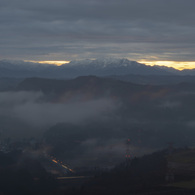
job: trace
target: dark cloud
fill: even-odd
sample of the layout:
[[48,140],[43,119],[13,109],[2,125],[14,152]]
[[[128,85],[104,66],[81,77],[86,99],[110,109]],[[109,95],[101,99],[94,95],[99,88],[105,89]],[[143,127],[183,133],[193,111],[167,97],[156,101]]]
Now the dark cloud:
[[104,1],[100,0],[84,0],[80,1],[72,0],[42,0],[30,1],[18,0],[14,1],[8,0],[0,0],[0,46],[1,58],[18,59],[45,60],[67,60],[105,55],[113,55],[116,57],[128,57],[135,60],[143,59],[143,57],[153,59],[149,56],[156,56],[158,60],[194,60],[195,36],[194,10],[195,2],[192,0],[158,0],[108,0]]

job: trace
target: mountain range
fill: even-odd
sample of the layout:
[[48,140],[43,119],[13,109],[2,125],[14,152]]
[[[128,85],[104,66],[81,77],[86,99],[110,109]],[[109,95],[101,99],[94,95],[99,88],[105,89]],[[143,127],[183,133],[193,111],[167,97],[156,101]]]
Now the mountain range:
[[54,156],[58,159],[68,162],[73,166],[78,166],[76,162],[80,162],[80,166],[86,165],[109,164],[110,160],[115,163],[123,158],[125,153],[124,141],[130,138],[133,152],[136,155],[141,155],[167,146],[167,142],[172,142],[177,146],[194,146],[194,141],[195,133],[193,130],[195,126],[194,113],[195,83],[183,83],[167,85],[142,85],[110,78],[105,78],[94,76],[80,76],[80,77],[65,80],[44,78],[30,78],[22,79],[22,81],[14,80],[15,86],[13,90],[0,92],[0,129],[2,129],[1,136],[15,138],[21,137],[31,137],[35,136],[44,140],[52,149],[50,155]]
[[[172,85],[163,85],[159,86],[149,85],[143,85],[107,78],[102,78],[94,76],[82,76],[75,79],[67,80],[63,80],[36,78],[28,78],[21,82],[16,89],[16,91],[32,91],[44,94],[39,102],[47,102],[47,107],[51,101],[52,105],[60,105],[63,109],[63,104],[73,104],[78,106],[78,103],[83,103],[99,100],[108,100],[105,105],[105,109],[109,110],[107,106],[109,101],[113,106],[113,110],[91,119],[78,124],[74,123],[71,125],[63,123],[59,123],[51,127],[45,135],[49,144],[53,145],[55,149],[55,153],[59,155],[59,158],[63,156],[61,148],[71,147],[76,149],[75,140],[75,136],[77,133],[78,147],[78,151],[83,147],[78,144],[88,140],[100,139],[102,145],[102,139],[107,139],[106,144],[113,140],[125,140],[128,136],[133,140],[132,143],[140,147],[158,148],[163,147],[171,140],[178,146],[190,145],[194,143],[194,131],[191,130],[194,128],[194,110],[195,84],[191,83],[183,83]],[[66,156],[72,156],[72,150],[67,151]],[[89,109],[85,104],[83,111]],[[29,111],[32,113],[36,106]],[[59,137],[63,141],[59,142]],[[142,140],[138,145],[139,139]]]
[[110,76],[137,75],[141,75],[145,76],[152,75],[195,75],[195,69],[191,70],[185,69],[187,70],[180,71],[173,68],[169,68],[164,66],[148,66],[144,64],[139,63],[135,61],[131,61],[127,59],[114,59],[109,59],[84,60],[76,61],[71,61],[70,63],[59,66],[48,64],[44,64],[28,62],[20,61],[12,61],[4,60],[0,61],[0,77],[7,77],[22,78],[33,77],[56,78],[74,78],[80,76],[94,75],[97,76]]

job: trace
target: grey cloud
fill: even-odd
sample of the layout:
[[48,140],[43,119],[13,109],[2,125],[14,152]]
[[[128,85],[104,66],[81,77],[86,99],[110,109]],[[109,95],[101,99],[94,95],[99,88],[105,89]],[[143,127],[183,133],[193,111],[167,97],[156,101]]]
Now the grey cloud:
[[13,108],[20,105],[20,106],[24,104],[28,104],[34,102],[38,102],[43,96],[43,94],[39,92],[25,92],[21,91],[19,92],[0,92],[0,116],[5,116],[12,117],[13,115]]
[[186,124],[186,126],[192,129],[194,129],[195,127],[195,120],[191,120],[190,122],[189,120]]
[[160,107],[167,108],[173,108],[171,109],[176,108],[177,108],[181,106],[181,102],[177,101],[167,101],[163,102],[160,106]]
[[67,122],[76,123],[84,121],[87,119],[97,117],[105,113],[109,112],[115,108],[114,104],[111,100],[107,99],[102,99],[89,101],[85,102],[63,103],[49,103],[43,102],[43,94],[39,92],[35,93],[36,92],[0,92],[0,109],[1,107],[0,116],[5,115],[13,117],[31,125],[38,127],[47,127],[51,125],[55,125],[56,123],[60,123]]
[[99,116],[100,114],[104,112],[108,109],[112,107],[112,103],[107,100],[98,100],[94,101],[91,101],[83,103],[65,104],[57,104],[45,103],[39,104],[33,103],[29,103],[17,106],[14,108],[13,113],[19,118],[33,125],[38,126],[46,126],[53,125],[57,123],[68,122],[72,123],[76,123],[84,121],[91,118]]
[[0,105],[6,106],[5,105],[9,106],[14,105],[23,104],[29,102],[34,102],[42,97],[44,95],[40,92],[26,92],[24,91],[14,92],[8,91],[10,92],[1,92],[0,95]]
[[[124,52],[125,57],[136,59],[138,54],[143,55],[149,49],[151,53],[162,59],[164,54],[161,50],[161,46],[168,50],[171,48],[177,54],[185,44],[185,53],[178,55],[180,56],[169,53],[168,59],[186,59],[185,54],[189,55],[187,60],[194,60],[193,52],[194,48],[194,36],[195,32],[194,19],[195,14],[193,9],[195,4],[194,0],[158,0],[160,1],[152,0],[121,0],[123,1],[113,0],[102,1],[98,0],[86,0],[80,1],[72,0],[58,1],[47,0],[25,1],[21,0],[13,1],[5,1],[1,0],[0,17],[0,40],[1,46],[0,50],[2,54],[1,58],[31,59],[56,60],[60,58],[60,60],[66,59],[70,60],[76,58],[94,57],[94,55],[116,55],[120,57],[120,53]],[[138,51],[134,48],[131,44],[137,45]],[[115,51],[111,50],[111,46],[116,47]],[[95,51],[91,51],[90,47],[94,47]],[[127,48],[126,43],[129,44]]]
[[[156,20],[173,22],[177,21],[180,24],[182,20],[189,19],[188,21],[194,21],[191,17],[193,13],[193,5],[195,5],[194,0],[188,0],[187,2],[183,0],[167,0],[160,1],[150,0],[133,0],[129,1],[125,0],[120,1],[116,0],[109,0],[105,1],[95,0],[72,1],[68,0],[64,1],[58,0],[54,2],[50,0],[45,1],[45,0],[29,2],[23,1],[21,0],[10,3],[8,2],[6,6],[11,9],[17,9],[21,11],[26,10],[30,12],[34,12],[37,14],[33,17],[39,16],[39,20],[42,15],[42,18],[51,20],[51,18],[59,20],[82,19],[105,19],[118,20],[122,19],[131,20],[135,19],[136,20],[145,18],[153,21]],[[43,16],[47,15],[47,17]]]

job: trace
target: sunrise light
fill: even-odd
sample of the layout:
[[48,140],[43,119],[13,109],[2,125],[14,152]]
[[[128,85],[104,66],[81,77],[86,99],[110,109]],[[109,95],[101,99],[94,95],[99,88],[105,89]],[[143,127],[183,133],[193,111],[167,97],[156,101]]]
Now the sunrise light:
[[28,62],[38,63],[45,64],[53,64],[59,66],[63,64],[66,64],[70,62],[71,61],[33,61],[25,60]]
[[153,66],[156,65],[171,67],[172,67],[179,70],[188,69],[194,69],[195,67],[195,62],[193,61],[188,62],[184,61],[185,62],[179,61],[151,61],[139,60],[141,61],[137,61],[140,63]]

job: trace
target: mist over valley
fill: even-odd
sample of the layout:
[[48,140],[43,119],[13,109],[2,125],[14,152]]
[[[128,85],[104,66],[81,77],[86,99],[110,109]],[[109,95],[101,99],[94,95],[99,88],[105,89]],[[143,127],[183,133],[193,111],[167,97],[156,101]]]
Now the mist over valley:
[[[6,192],[8,183],[12,186],[11,194],[17,191],[27,191],[35,194],[41,191],[47,194],[49,190],[53,190],[54,194],[61,191],[76,194],[82,193],[82,189],[86,188],[88,194],[98,187],[100,195],[104,191],[111,195],[114,191],[128,194],[128,191],[145,192],[148,188],[164,184],[166,176],[175,159],[177,159],[175,163],[179,163],[175,169],[176,181],[194,178],[192,157],[194,153],[195,133],[194,105],[195,91],[195,76],[176,74],[172,72],[159,72],[155,70],[155,74],[135,74],[135,72],[127,71],[125,63],[130,67],[147,68],[143,65],[125,61],[117,66],[118,74],[108,74],[109,67],[114,65],[109,63],[94,65],[103,70],[107,69],[101,76],[91,75],[78,76],[74,75],[70,78],[54,75],[38,77],[32,72],[33,77],[27,76],[5,77],[0,77],[0,160],[3,171],[0,178],[3,182],[1,189]],[[181,164],[177,153],[184,158],[185,163]],[[156,190],[161,191],[170,189],[159,186]],[[13,182],[9,182],[9,173],[14,177]],[[25,183],[27,187],[23,188],[21,183]],[[76,62],[72,67],[76,68],[78,64]],[[28,174],[28,180],[24,179],[26,174]],[[124,72],[119,71],[120,65]],[[43,65],[48,68],[53,65]],[[111,184],[105,184],[108,179]],[[130,180],[130,185],[125,183]],[[146,182],[146,188],[142,185]],[[38,71],[39,66],[34,68]],[[33,184],[34,190],[30,189]],[[50,187],[45,187],[50,183]]]
[[131,148],[133,156],[139,156],[159,149],[166,148],[168,142],[173,142],[176,147],[194,146],[194,121],[193,110],[195,91],[195,83],[185,83],[165,85],[144,85],[122,81],[111,78],[102,78],[94,76],[84,76],[69,80],[62,80],[38,78],[27,78],[18,83],[17,86],[10,90],[0,92],[0,126],[2,139],[9,138],[14,141],[34,137],[39,140],[44,140],[52,148],[50,152],[58,158],[68,162],[75,166],[82,166],[87,163],[93,166],[103,164],[114,164],[121,161],[125,158],[125,140],[131,139]]

